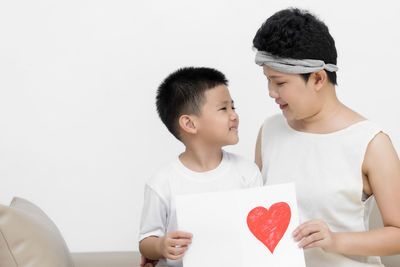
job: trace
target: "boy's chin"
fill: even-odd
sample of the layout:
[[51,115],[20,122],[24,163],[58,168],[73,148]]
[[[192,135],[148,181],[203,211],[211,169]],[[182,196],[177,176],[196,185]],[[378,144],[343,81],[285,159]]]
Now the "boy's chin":
[[228,143],[224,145],[234,145],[238,143],[239,141],[239,137],[235,138],[233,138],[227,142]]

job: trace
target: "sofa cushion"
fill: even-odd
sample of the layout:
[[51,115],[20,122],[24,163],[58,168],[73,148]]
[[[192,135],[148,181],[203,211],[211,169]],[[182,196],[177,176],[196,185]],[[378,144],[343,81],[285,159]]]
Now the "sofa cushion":
[[14,198],[9,206],[0,205],[0,266],[15,267],[73,267],[74,265],[65,242],[57,227],[47,215],[38,207],[25,199],[19,198]]
[[140,253],[135,251],[122,251],[120,252],[79,252],[71,253],[73,259],[76,267],[140,267]]

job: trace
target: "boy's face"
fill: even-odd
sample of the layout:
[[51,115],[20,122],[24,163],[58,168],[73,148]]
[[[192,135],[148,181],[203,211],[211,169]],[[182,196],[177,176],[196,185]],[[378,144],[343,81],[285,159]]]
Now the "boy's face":
[[263,68],[265,76],[268,78],[268,82],[269,96],[274,99],[279,106],[287,120],[300,120],[311,116],[318,112],[319,106],[319,102],[310,77],[307,83],[299,74],[291,74],[280,72],[264,65]]
[[206,144],[218,146],[232,145],[237,143],[239,139],[238,136],[238,130],[239,118],[235,111],[235,108],[228,89],[225,85],[219,85],[212,89],[205,91],[205,100],[201,108],[201,113],[198,117],[197,123],[198,131],[198,137]]

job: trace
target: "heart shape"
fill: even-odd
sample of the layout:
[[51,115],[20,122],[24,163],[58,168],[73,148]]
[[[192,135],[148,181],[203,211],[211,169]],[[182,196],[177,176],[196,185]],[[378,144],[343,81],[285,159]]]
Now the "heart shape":
[[288,227],[291,217],[291,210],[289,205],[285,202],[279,202],[272,205],[269,210],[263,207],[257,207],[253,209],[248,213],[247,220],[247,224],[249,229],[254,236],[266,246],[270,251],[272,253],[282,238],[286,231]]

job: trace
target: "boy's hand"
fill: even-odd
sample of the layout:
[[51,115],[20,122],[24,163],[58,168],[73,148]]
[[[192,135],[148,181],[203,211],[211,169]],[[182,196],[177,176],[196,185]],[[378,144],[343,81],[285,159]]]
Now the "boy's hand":
[[141,262],[140,267],[152,267],[156,266],[156,265],[158,262],[158,260],[152,260],[145,258],[142,254],[141,257]]
[[183,257],[185,252],[188,248],[188,245],[191,244],[192,240],[192,234],[190,233],[179,231],[175,231],[173,232],[169,232],[164,236],[160,238],[159,243],[159,253],[165,257],[166,258],[172,260],[177,260]]
[[327,252],[335,252],[337,243],[336,237],[335,233],[331,232],[328,226],[325,221],[321,220],[311,220],[302,224],[296,228],[293,232],[293,237],[296,242],[302,240],[298,245],[301,248],[307,249],[317,247],[323,248],[322,249]]

